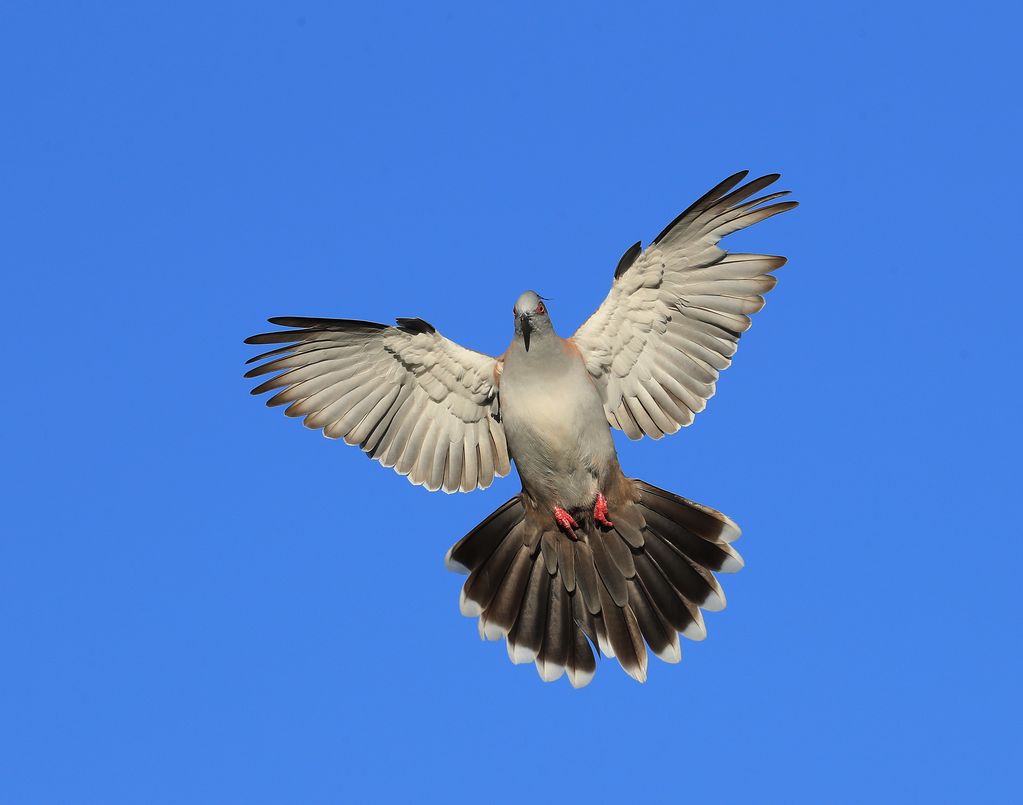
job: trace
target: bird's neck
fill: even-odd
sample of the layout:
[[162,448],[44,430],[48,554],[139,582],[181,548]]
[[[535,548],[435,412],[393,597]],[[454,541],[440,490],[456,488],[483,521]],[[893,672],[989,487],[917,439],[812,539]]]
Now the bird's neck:
[[506,354],[506,360],[511,359],[516,363],[530,366],[534,369],[546,369],[555,370],[566,355],[565,342],[553,330],[545,332],[533,332],[527,352],[522,337],[517,335]]

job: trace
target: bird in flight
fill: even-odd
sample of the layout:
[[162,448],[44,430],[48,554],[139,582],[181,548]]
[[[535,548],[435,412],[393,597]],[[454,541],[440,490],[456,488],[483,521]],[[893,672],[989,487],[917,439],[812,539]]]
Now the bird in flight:
[[777,281],[771,273],[786,262],[782,256],[726,252],[717,245],[722,237],[797,206],[780,191],[759,195],[779,178],[776,173],[747,182],[744,170],[724,180],[675,218],[645,249],[637,242],[621,256],[606,300],[569,339],[556,334],[545,300],[533,291],[524,292],[513,305],[514,337],[504,354],[496,358],[459,346],[420,318],[398,318],[394,326],[347,319],[276,317],[268,321],[285,328],[247,338],[246,344],[281,345],[248,360],[257,364],[245,377],[272,375],[251,393],[276,392],[266,402],[327,436],[360,447],[367,455],[430,491],[465,492],[485,488],[516,465],[523,488],[447,551],[447,568],[469,574],[461,593],[461,613],[477,618],[482,638],[505,641],[512,663],[534,663],[545,682],[566,675],[574,688],[588,684],[595,673],[594,647],[642,683],[648,672],[648,649],[667,663],[681,660],[679,634],[698,641],[706,636],[702,612],[723,609],[726,598],[714,573],[738,571],[744,563],[732,545],[741,529],[723,513],[623,474],[610,431],[614,427],[633,439],[662,437],[690,424],[713,394],[719,372],[729,366],[739,339]]

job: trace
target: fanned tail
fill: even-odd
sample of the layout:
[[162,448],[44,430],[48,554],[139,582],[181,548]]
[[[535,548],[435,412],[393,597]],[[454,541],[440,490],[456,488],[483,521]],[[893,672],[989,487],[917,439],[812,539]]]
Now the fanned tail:
[[478,617],[481,637],[491,640],[506,639],[510,659],[516,664],[533,662],[544,681],[554,681],[566,673],[575,688],[590,683],[596,668],[592,646],[620,663],[624,670],[640,682],[645,681],[648,667],[647,646],[665,662],[676,663],[682,660],[678,634],[700,641],[707,635],[701,610],[716,611],[725,607],[725,595],[713,573],[738,571],[744,563],[730,543],[741,535],[738,526],[722,513],[636,479],[625,480],[626,493],[610,503],[610,528],[597,524],[588,511],[572,512],[580,527],[571,537],[560,530],[551,516],[529,509],[520,495],[509,500],[449,550],[445,561],[450,570],[470,574],[461,592],[461,611],[465,616]]

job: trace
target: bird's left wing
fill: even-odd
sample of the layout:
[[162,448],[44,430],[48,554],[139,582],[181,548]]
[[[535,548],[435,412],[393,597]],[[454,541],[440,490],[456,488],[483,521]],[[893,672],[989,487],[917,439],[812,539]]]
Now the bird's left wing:
[[248,360],[262,363],[246,373],[246,378],[279,373],[252,390],[252,394],[281,389],[267,401],[268,406],[286,405],[287,416],[302,417],[307,428],[322,429],[325,436],[357,445],[374,459],[432,491],[468,491],[489,486],[495,477],[510,473],[508,450],[499,415],[498,384],[501,363],[495,358],[464,348],[439,334],[431,325],[419,319],[398,319],[395,326],[360,321],[295,317],[269,318],[270,323],[290,328],[246,338],[248,344],[286,344]]
[[746,201],[779,178],[775,173],[737,187],[748,174],[744,171],[727,178],[682,213],[643,251],[637,242],[620,260],[609,296],[572,337],[602,395],[607,422],[636,440],[645,435],[657,439],[691,423],[713,394],[719,372],[729,366],[741,334],[751,325],[749,315],[763,307],[763,296],[777,281],[770,273],[785,263],[784,257],[724,252],[717,244],[722,237],[796,206],[796,202],[768,203],[787,193],[773,193]]

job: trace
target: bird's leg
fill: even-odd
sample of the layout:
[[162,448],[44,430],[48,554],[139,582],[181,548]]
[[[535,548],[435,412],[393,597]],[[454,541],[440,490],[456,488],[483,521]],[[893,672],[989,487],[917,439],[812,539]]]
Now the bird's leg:
[[606,499],[602,493],[598,492],[593,512],[594,520],[598,523],[607,527],[613,527],[613,523],[607,518],[608,512],[608,507]]
[[568,512],[559,506],[555,506],[553,510],[553,515],[558,524],[569,536],[573,536],[573,531],[579,527],[576,522]]

